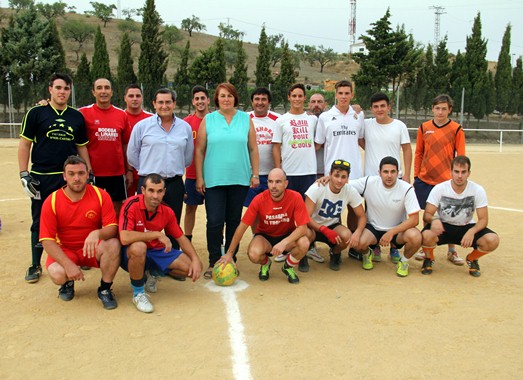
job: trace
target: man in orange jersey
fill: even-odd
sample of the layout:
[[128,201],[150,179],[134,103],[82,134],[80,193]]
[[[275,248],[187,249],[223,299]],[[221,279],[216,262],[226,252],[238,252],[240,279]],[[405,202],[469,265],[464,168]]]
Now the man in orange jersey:
[[101,282],[98,290],[98,297],[106,310],[117,308],[117,303],[111,291],[111,287],[120,262],[120,245],[117,238],[118,226],[114,209],[109,194],[103,190],[91,185],[87,184],[89,174],[85,160],[77,156],[69,156],[64,164],[64,179],[67,185],[54,192],[47,198],[42,207],[40,230],[40,241],[48,255],[46,265],[52,281],[56,284],[61,286],[59,290],[59,298],[67,302],[74,298],[74,281],[85,280],[84,275],[80,267],[100,267],[102,274]]
[[[453,100],[449,95],[440,94],[432,102],[433,119],[423,123],[418,129],[414,165],[414,187],[420,207],[424,209],[430,192],[434,186],[451,178],[450,165],[453,158],[459,155],[465,155],[465,135],[462,126],[449,118],[453,107]],[[456,265],[464,265],[464,260],[457,254],[454,245],[449,244],[447,258]],[[416,260],[421,260],[425,258],[422,251],[415,255]]]

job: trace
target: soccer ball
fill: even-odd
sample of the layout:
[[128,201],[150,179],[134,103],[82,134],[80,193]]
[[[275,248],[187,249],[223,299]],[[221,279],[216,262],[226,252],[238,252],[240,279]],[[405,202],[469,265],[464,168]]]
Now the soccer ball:
[[231,262],[226,265],[221,264],[223,263],[216,263],[213,269],[212,273],[212,277],[215,283],[220,286],[229,286],[233,284],[238,276],[238,272],[236,268]]

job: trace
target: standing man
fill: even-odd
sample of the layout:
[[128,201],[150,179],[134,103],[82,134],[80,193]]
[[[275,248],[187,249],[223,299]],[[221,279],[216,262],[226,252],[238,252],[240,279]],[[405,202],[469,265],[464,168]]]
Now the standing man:
[[117,236],[118,230],[116,216],[111,199],[107,192],[94,186],[87,184],[89,174],[86,162],[80,156],[69,156],[63,166],[63,177],[66,182],[66,186],[52,193],[43,204],[40,228],[40,239],[48,256],[46,264],[50,277],[54,283],[61,286],[59,290],[59,298],[67,302],[74,298],[74,281],[85,280],[81,267],[96,267],[101,269],[102,277],[97,293],[105,309],[113,309],[117,308],[117,302],[114,298],[111,287],[120,262],[120,246]]
[[252,92],[251,97],[251,102],[253,110],[249,113],[250,117],[253,122],[256,134],[256,141],[258,146],[259,158],[260,182],[259,186],[255,188],[249,188],[243,207],[248,207],[255,196],[268,189],[268,173],[275,167],[274,163],[272,142],[274,131],[277,125],[276,121],[281,115],[269,110],[271,104],[272,98],[271,92],[267,89],[263,87],[259,87]]
[[[390,117],[390,111],[391,109],[389,97],[381,91],[371,96],[371,110],[375,118],[365,120],[364,145],[365,149],[364,168],[365,176],[374,176],[378,174],[380,161],[387,156],[393,157],[401,164],[401,150],[403,153],[403,166],[399,165],[399,178],[410,184],[410,175],[412,163],[412,150],[409,133],[405,124],[399,120],[394,119]],[[373,247],[373,261],[381,261],[381,250],[379,244]],[[399,252],[392,252],[390,256],[399,257]]]
[[260,281],[267,281],[270,275],[269,271],[271,266],[270,256],[276,256],[288,251],[286,261],[282,267],[282,271],[287,277],[289,283],[294,284],[300,283],[294,268],[305,255],[310,242],[306,236],[307,230],[307,224],[310,220],[302,198],[300,194],[287,188],[288,183],[284,170],[275,167],[268,175],[268,185],[269,189],[254,198],[243,217],[233,236],[230,246],[225,255],[220,258],[217,263],[227,264],[233,262],[233,256],[240,241],[246,230],[258,220],[255,234],[247,250],[250,261],[256,264],[261,264],[259,275]]
[[[29,283],[37,282],[42,274],[41,259],[43,248],[39,242],[40,216],[42,205],[45,200],[51,193],[60,188],[65,184],[63,176],[63,164],[68,156],[78,154],[87,162],[88,169],[91,169],[87,148],[88,140],[83,117],[81,113],[67,105],[71,92],[72,80],[68,75],[56,73],[50,77],[48,89],[51,98],[47,105],[41,105],[31,108],[26,114],[22,123],[18,153],[18,161],[21,181],[24,189],[31,199],[31,213],[32,217],[31,232],[31,241],[32,263],[25,274],[25,281]],[[29,162],[31,158],[31,169],[29,172]]]
[[[420,207],[424,209],[430,192],[434,186],[451,178],[450,165],[453,158],[459,155],[465,155],[465,135],[462,126],[449,118],[453,108],[453,100],[449,95],[443,94],[437,96],[432,103],[433,119],[423,123],[418,129],[417,135],[414,168],[414,186]],[[464,265],[464,260],[458,254],[453,245],[449,244],[447,259],[456,265]],[[421,252],[415,255],[417,260],[422,260],[426,257]]]
[[176,105],[176,93],[168,88],[163,88],[156,91],[153,102],[156,114],[136,124],[132,132],[127,151],[128,160],[130,165],[137,170],[140,177],[139,182],[139,191],[143,185],[143,181],[148,174],[157,173],[165,180],[166,190],[163,200],[175,213],[177,220],[181,220],[181,216],[185,189],[182,178],[186,168],[192,163],[194,148],[192,128],[187,122],[174,116],[174,109]]
[[[127,116],[131,130],[131,132],[136,123],[153,115],[151,113],[143,110],[143,96],[141,87],[136,84],[131,84],[126,87],[124,94],[124,100],[126,104],[125,112]],[[128,180],[127,185],[127,193],[129,197],[136,194],[139,177],[137,171],[133,168],[128,168],[133,172],[132,183]]]
[[316,179],[316,156],[314,142],[315,129],[317,123],[317,119],[314,115],[309,115],[304,111],[305,93],[305,88],[303,84],[294,84],[288,91],[288,99],[290,102],[290,111],[278,118],[272,141],[273,145],[273,152],[274,164],[276,168],[281,168],[286,172],[289,189],[297,191],[304,197],[305,192]]
[[[499,244],[499,238],[497,234],[488,228],[488,204],[485,190],[479,185],[469,180],[471,163],[469,158],[465,156],[456,156],[451,163],[451,179],[435,186],[429,195],[423,219],[426,225],[423,231],[423,251],[426,257],[423,262],[422,274],[431,274],[434,260],[434,251],[436,245],[449,244],[459,244],[464,248],[473,248],[466,258],[470,276],[477,277],[481,275],[478,259],[483,256],[495,250]],[[473,218],[475,211],[477,216],[477,223]],[[437,210],[438,216],[434,216]]]
[[[133,302],[139,311],[150,313],[154,308],[145,291],[145,283],[144,272],[147,264],[164,273],[173,276],[190,276],[194,282],[199,278],[202,270],[202,264],[191,243],[183,233],[178,224],[173,211],[170,207],[161,202],[165,193],[165,181],[159,174],[149,174],[144,178],[141,190],[141,194],[131,197],[125,202],[120,217],[120,240],[122,244],[122,267],[129,272],[133,294]],[[169,236],[177,240],[182,250],[173,249]],[[149,292],[156,292],[156,284],[148,284]]]
[[[367,218],[367,224],[361,236],[358,249],[363,255],[362,267],[366,270],[373,270],[373,250],[369,248],[370,245],[395,246],[396,250],[391,252],[391,261],[397,264],[396,274],[401,277],[407,276],[409,266],[408,261],[421,246],[421,232],[416,228],[419,222],[419,216],[420,208],[412,186],[404,181],[398,181],[399,169],[399,164],[396,158],[388,156],[381,160],[379,166],[379,176],[363,177],[350,183],[365,199]],[[404,256],[400,255],[399,250],[405,245]]]
[[[184,224],[185,234],[189,241],[192,241],[192,235],[195,224],[196,213],[198,205],[204,204],[204,196],[196,190],[196,171],[194,162],[194,158],[191,164],[186,170],[185,175],[185,189],[186,193],[184,201],[186,205],[185,209]],[[190,126],[192,128],[193,146],[195,148],[197,135],[200,125],[206,114],[209,113],[209,107],[210,101],[208,92],[205,87],[197,85],[192,88],[192,104],[195,109],[195,112],[184,119]]]
[[78,110],[84,115],[89,140],[88,149],[93,171],[95,185],[106,190],[110,194],[117,215],[123,202],[127,197],[126,180],[132,184],[132,169],[127,165],[125,153],[130,134],[130,128],[127,116],[123,110],[112,105],[111,100],[113,94],[111,81],[104,78],[94,80],[92,93],[95,98],[95,103]]
[[[360,244],[360,237],[367,221],[362,203],[362,198],[354,188],[348,184],[350,172],[350,163],[343,160],[334,160],[331,166],[328,184],[319,186],[315,183],[307,190],[305,204],[311,219],[308,224],[309,230],[309,238],[311,242],[317,241],[327,244],[330,248],[329,252],[330,258],[330,269],[336,271],[340,270],[341,256],[341,251],[347,247],[354,248]],[[358,226],[353,233],[346,227],[341,224],[341,215],[344,209],[350,206],[354,211],[358,221]],[[309,269],[307,257],[300,261],[299,270],[305,272]]]

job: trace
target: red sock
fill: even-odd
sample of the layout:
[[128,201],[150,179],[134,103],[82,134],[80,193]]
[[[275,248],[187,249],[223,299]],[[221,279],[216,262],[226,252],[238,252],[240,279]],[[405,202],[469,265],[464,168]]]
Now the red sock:
[[266,265],[268,263],[269,259],[269,258],[266,254],[265,257],[262,262],[261,265]]
[[294,267],[299,264],[299,260],[296,260],[290,253],[287,257],[286,262],[288,266],[293,267]]
[[488,254],[488,252],[484,252],[477,250],[479,249],[475,249],[467,256],[467,260],[472,261],[477,260],[481,257],[487,254]]

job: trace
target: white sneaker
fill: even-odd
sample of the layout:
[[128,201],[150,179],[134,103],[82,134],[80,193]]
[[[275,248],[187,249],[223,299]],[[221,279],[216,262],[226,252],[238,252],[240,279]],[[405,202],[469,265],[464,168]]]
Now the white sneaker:
[[146,313],[150,313],[153,312],[154,308],[151,302],[150,302],[148,294],[144,293],[140,293],[133,297],[133,302],[137,309],[142,312]]
[[454,264],[455,265],[461,266],[464,265],[464,259],[458,256],[458,253],[455,251],[448,251],[447,256],[448,260]]
[[314,247],[307,251],[306,256],[318,263],[323,263],[325,260],[317,251],[315,247]]
[[415,254],[414,257],[415,259],[419,261],[423,261],[425,258],[425,253],[421,250]]
[[277,262],[282,262],[286,260],[287,256],[287,254],[281,254],[277,256],[277,257],[273,260]]
[[144,286],[146,291],[150,293],[156,293],[157,291],[157,287],[158,277],[153,275],[148,271],[145,271],[146,281]]

